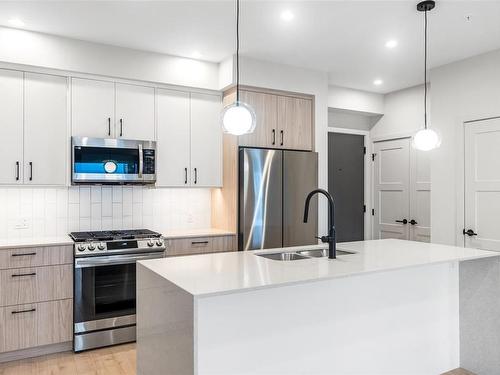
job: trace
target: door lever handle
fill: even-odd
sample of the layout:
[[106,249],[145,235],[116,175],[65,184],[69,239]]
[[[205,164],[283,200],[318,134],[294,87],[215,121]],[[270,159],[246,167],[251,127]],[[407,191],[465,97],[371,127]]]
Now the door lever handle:
[[414,225],[419,224],[413,219],[411,219],[409,223],[412,225]]
[[473,236],[477,236],[477,232],[476,234],[472,229],[468,229],[467,232],[464,228],[463,230],[463,235],[467,235],[471,237]]
[[405,226],[408,222],[408,220],[406,219],[402,219],[404,220],[395,220],[395,222],[405,224]]

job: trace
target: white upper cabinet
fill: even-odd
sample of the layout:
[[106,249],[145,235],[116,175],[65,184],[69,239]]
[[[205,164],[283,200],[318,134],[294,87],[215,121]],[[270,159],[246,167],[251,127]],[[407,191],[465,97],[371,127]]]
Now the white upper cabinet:
[[193,186],[208,187],[213,187],[222,186],[222,132],[220,122],[221,104],[221,100],[220,96],[216,95],[196,93],[191,93],[191,164],[192,180]]
[[24,182],[29,184],[48,185],[65,185],[67,173],[67,150],[68,146],[67,125],[67,92],[68,82],[66,77],[52,75],[25,73],[24,98]]
[[187,92],[159,89],[157,91],[157,113],[158,117],[157,134],[157,186],[185,186],[190,185],[191,179],[190,156],[190,94]]
[[23,72],[7,70],[0,70],[0,101],[1,105],[0,116],[0,139],[2,144],[0,148],[0,184],[17,184],[22,183],[22,170],[23,156],[22,152],[23,148]]
[[155,103],[154,88],[150,87],[135,85],[116,83],[116,132],[115,137],[118,138],[144,140],[155,140],[154,130],[155,120]]
[[114,109],[115,103],[115,86],[113,82],[75,78],[72,78],[72,135],[101,138],[107,138],[114,137],[115,129]]

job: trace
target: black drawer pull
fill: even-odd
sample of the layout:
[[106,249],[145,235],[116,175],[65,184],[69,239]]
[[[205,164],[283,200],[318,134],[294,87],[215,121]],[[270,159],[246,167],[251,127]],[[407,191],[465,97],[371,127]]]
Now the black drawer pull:
[[19,314],[24,313],[35,312],[36,310],[36,308],[32,308],[32,309],[25,310],[13,311],[10,313],[15,314]]
[[192,241],[192,245],[201,244],[207,244],[210,242],[208,241]]
[[274,129],[272,129],[272,145],[275,145],[276,141],[276,130]]
[[112,118],[108,117],[108,136],[111,136],[111,119]]
[[14,278],[17,277],[21,277],[36,276],[36,272],[32,272],[34,273],[17,274],[13,274],[10,276]]
[[284,144],[284,131],[282,130],[280,130],[280,145],[283,146]]
[[29,253],[13,254],[10,256],[14,257],[30,256],[34,256],[38,253],[34,252],[33,253]]
[[188,178],[188,169],[186,168],[184,168],[185,174],[185,179],[184,183],[187,184],[188,180],[187,182]]

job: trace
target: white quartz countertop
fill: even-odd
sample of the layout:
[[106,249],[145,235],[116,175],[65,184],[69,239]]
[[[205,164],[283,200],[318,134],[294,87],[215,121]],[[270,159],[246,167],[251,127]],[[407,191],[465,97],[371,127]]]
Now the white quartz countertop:
[[205,237],[222,236],[236,235],[236,233],[225,230],[218,229],[212,228],[205,229],[196,229],[174,230],[167,230],[162,232],[163,236],[166,238],[174,239],[177,238]]
[[46,237],[32,238],[10,239],[0,239],[0,249],[7,249],[29,247],[57,246],[72,245],[74,243],[69,236],[63,236],[59,237]]
[[178,257],[140,261],[141,264],[196,297],[200,297],[218,294],[235,293],[248,290],[351,276],[447,262],[453,262],[500,256],[498,252],[392,239],[339,243],[337,249],[357,252],[354,254],[338,256],[336,260],[325,258],[318,258],[290,261],[276,261],[255,255],[259,253],[270,253],[280,251],[299,250],[326,247],[323,245],[255,251],[220,253]]

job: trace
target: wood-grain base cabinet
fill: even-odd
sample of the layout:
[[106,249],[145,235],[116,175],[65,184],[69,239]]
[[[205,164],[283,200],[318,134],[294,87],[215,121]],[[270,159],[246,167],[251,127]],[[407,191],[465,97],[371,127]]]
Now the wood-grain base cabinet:
[[199,237],[183,238],[169,239],[167,243],[167,256],[177,256],[190,255],[219,252],[236,251],[237,249],[236,235],[225,235],[221,236]]

